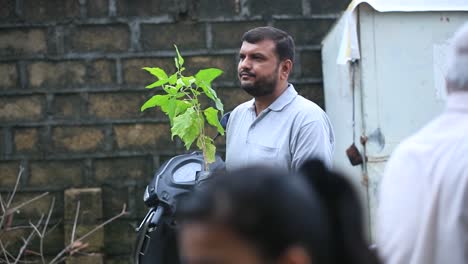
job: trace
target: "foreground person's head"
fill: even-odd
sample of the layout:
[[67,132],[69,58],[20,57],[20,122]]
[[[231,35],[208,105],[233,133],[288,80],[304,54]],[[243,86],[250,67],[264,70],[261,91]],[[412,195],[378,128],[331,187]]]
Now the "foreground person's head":
[[228,264],[232,263],[255,264],[276,263],[280,264],[335,263],[375,263],[365,243],[362,232],[361,213],[357,198],[350,185],[341,176],[330,172],[319,162],[312,161],[305,164],[302,175],[290,175],[286,172],[262,167],[253,167],[216,175],[214,180],[206,185],[203,189],[196,191],[181,204],[178,219],[180,224],[179,241],[182,263],[191,264]]

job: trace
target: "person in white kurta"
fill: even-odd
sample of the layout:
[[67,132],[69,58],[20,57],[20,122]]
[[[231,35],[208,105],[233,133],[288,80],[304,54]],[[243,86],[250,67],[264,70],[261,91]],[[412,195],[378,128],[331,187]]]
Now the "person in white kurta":
[[385,264],[459,264],[468,263],[468,22],[454,35],[449,60],[449,70],[446,77],[448,94],[446,110],[437,118],[399,145],[392,155],[387,165],[380,188],[380,202],[377,215],[377,249]]

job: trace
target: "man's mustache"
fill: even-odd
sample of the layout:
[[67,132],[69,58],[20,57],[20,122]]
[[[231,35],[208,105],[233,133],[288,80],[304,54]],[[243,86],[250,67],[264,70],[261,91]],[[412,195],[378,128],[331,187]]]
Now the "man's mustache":
[[239,76],[246,75],[251,77],[255,77],[255,74],[252,73],[248,71],[241,71],[239,74]]

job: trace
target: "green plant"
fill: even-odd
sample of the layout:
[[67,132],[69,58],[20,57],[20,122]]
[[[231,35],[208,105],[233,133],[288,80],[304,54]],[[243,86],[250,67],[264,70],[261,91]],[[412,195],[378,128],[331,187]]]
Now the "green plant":
[[[211,86],[212,81],[222,74],[222,70],[215,68],[209,68],[200,70],[193,76],[185,76],[182,74],[185,69],[184,64],[184,59],[180,54],[178,48],[174,44],[177,56],[174,59],[176,68],[176,72],[169,76],[163,69],[156,67],[144,67],[143,69],[156,77],[157,81],[145,87],[151,89],[157,87],[162,87],[163,93],[154,96],[145,102],[141,107],[141,111],[158,106],[168,116],[171,126],[172,139],[176,136],[180,137],[184,143],[187,151],[196,140],[196,146],[202,151],[205,162],[205,170],[208,170],[208,164],[215,161],[215,153],[216,149],[213,139],[206,135],[206,131],[205,127],[207,124],[215,127],[220,134],[224,136],[224,130],[219,121],[219,115],[223,115],[223,104]],[[211,106],[204,108],[199,100],[200,96],[205,96],[214,102],[215,108]]]

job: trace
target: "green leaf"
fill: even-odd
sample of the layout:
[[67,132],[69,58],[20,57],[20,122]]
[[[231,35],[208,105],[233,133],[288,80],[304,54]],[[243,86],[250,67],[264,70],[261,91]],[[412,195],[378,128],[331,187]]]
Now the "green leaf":
[[215,160],[216,147],[213,143],[213,141],[210,137],[204,136],[200,136],[197,140],[197,146],[199,149],[203,149],[203,144],[205,148],[206,163],[213,163]]
[[178,116],[180,114],[184,113],[192,104],[189,102],[182,100],[177,100],[176,103],[176,108],[175,115]]
[[158,106],[162,107],[166,105],[169,99],[169,96],[167,95],[155,95],[144,103],[141,107],[141,110],[142,112],[147,109],[153,107]]
[[169,81],[166,79],[164,80],[159,80],[145,87],[146,88],[151,89],[156,87],[161,86],[167,83]]
[[175,73],[168,78],[168,82],[172,85],[176,84],[177,80],[177,73]]
[[172,134],[172,138],[175,136],[179,136],[184,143],[188,150],[192,144],[195,140],[200,134],[200,128],[198,123],[200,118],[196,111],[194,107],[190,107],[182,114],[174,118],[174,124],[171,129]]
[[216,98],[215,101],[215,105],[217,109],[221,112],[221,115],[225,114],[224,113],[224,106],[219,98]]
[[223,72],[222,70],[215,68],[210,68],[206,69],[203,69],[198,72],[195,76],[195,77],[199,82],[203,82],[207,85],[210,85],[212,81],[222,74]]
[[211,99],[215,104],[216,108],[221,112],[222,115],[224,112],[224,107],[221,101],[217,96],[216,91],[209,86],[204,83],[202,83],[198,86],[202,88],[207,97]]
[[182,56],[180,54],[178,49],[176,45],[174,45],[177,55],[177,62],[176,62],[178,70],[180,67],[181,69],[184,63],[184,60]]
[[168,78],[168,77],[164,70],[158,67],[144,67],[143,69],[147,71],[158,78],[159,80],[163,80]]
[[210,107],[204,110],[204,114],[208,123],[213,126],[217,128],[218,132],[222,135],[224,135],[224,129],[221,125],[218,118],[218,110],[217,110],[212,107]]
[[166,105],[165,105],[161,107],[164,112],[168,115],[171,125],[174,124],[174,118],[176,114],[177,100],[175,97],[170,97]]

